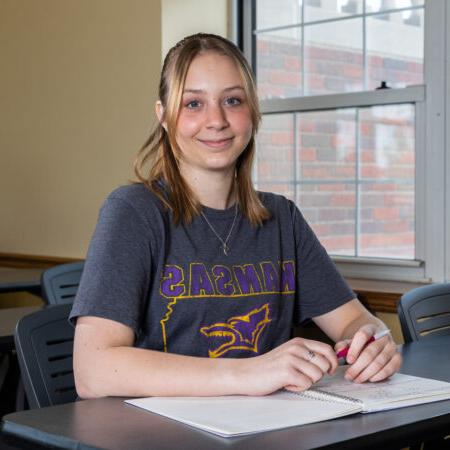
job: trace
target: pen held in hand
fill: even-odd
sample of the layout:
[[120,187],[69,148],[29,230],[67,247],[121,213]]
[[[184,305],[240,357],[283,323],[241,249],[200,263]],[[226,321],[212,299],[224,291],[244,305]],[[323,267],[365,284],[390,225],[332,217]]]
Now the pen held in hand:
[[[369,345],[370,343],[375,341],[385,336],[390,333],[390,329],[386,329],[374,335],[366,342],[365,346]],[[336,355],[338,359],[342,358],[346,358],[350,347],[346,345],[346,347],[337,352]]]

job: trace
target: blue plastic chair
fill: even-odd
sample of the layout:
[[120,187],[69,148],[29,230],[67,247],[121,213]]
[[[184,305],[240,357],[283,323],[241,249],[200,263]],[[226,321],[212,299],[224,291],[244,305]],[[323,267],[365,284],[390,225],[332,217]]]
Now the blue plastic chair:
[[71,402],[76,400],[77,396],[75,386],[72,363],[73,359],[73,351],[74,329],[68,320],[72,304],[62,304],[48,307],[23,317],[16,325],[15,336],[15,344],[22,380],[28,403],[31,409]]
[[446,335],[450,334],[450,283],[441,283],[420,287],[412,290],[402,296],[398,305],[397,309],[402,331],[405,342],[410,342],[434,336]]
[[42,295],[44,302],[50,305],[73,303],[73,301],[77,291],[84,266],[84,261],[59,265],[51,268],[44,271],[41,277],[41,285]]

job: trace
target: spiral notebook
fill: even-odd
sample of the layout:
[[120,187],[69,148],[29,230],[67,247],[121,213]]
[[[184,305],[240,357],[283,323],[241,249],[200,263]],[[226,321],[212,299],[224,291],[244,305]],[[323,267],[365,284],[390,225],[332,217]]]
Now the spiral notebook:
[[279,391],[271,395],[258,397],[242,396],[202,397],[153,397],[124,400],[129,404],[209,432],[225,437],[229,437],[279,429],[319,422],[357,413],[367,413],[450,399],[450,383],[430,379],[398,374],[383,382],[358,384],[345,380],[344,375],[345,366],[339,368],[334,376],[326,376],[312,388],[302,393],[293,393],[286,391]]

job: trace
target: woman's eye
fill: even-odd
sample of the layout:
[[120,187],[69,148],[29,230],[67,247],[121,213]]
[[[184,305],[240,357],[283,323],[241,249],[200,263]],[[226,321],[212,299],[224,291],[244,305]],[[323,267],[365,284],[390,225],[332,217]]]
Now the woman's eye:
[[235,97],[230,97],[225,100],[225,104],[232,106],[240,105],[242,102],[239,98]]
[[194,109],[199,107],[200,106],[200,102],[196,100],[192,100],[187,103],[186,106],[189,109]]

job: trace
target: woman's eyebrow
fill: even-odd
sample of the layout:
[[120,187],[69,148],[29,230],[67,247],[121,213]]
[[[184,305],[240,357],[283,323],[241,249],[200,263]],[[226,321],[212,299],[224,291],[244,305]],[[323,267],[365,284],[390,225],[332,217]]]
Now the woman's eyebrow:
[[[190,93],[197,94],[201,94],[206,93],[206,91],[201,89],[195,89],[189,88],[183,90],[183,94]],[[223,92],[226,92],[236,90],[240,90],[244,91],[244,89],[243,87],[239,85],[235,85],[235,86],[228,87],[223,89]]]
[[232,86],[224,89],[223,91],[225,91],[240,90],[244,91],[244,88],[240,85],[234,85],[236,86]]
[[199,89],[185,89],[184,91],[183,89],[183,94],[187,93],[191,93],[198,94],[203,93],[206,91]]

